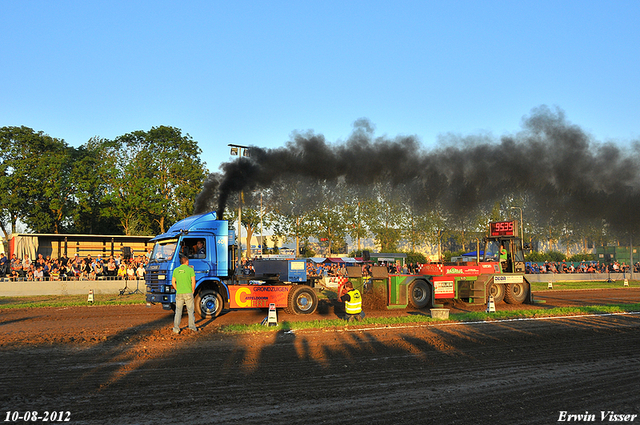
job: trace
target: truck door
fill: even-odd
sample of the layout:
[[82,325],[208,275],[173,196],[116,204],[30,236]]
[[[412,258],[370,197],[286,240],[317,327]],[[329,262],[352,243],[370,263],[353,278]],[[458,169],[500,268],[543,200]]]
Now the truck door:
[[523,251],[519,239],[513,241],[513,252],[512,256],[513,272],[520,273],[525,273],[525,260]]
[[187,256],[189,259],[189,265],[194,269],[196,277],[196,282],[197,284],[205,277],[209,275],[211,268],[211,258],[215,258],[215,251],[216,247],[211,238],[203,236],[195,236],[193,237],[185,237],[182,242],[181,247],[181,254]]

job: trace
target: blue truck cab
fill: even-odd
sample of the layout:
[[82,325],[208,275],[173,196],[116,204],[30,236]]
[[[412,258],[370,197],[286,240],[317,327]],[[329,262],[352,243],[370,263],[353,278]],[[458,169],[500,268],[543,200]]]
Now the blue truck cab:
[[196,277],[196,289],[195,293],[196,311],[203,317],[216,317],[223,308],[223,294],[228,294],[227,286],[233,278],[235,232],[229,229],[228,220],[217,220],[215,211],[185,218],[171,226],[166,233],[157,236],[151,240],[155,244],[149,259],[148,269],[146,275],[146,302],[151,303],[160,303],[166,309],[175,309],[175,292],[172,287],[172,274],[174,269],[180,265],[180,256],[183,255],[189,258],[189,265],[194,269]]

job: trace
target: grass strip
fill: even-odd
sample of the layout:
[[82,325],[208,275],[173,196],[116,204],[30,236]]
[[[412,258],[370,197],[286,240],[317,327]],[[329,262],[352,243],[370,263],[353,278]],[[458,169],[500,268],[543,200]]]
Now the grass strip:
[[270,327],[258,324],[246,325],[239,324],[225,325],[220,328],[220,332],[231,333],[251,333],[295,330],[333,328],[343,328],[363,326],[384,326],[414,323],[424,323],[467,322],[532,318],[566,316],[575,316],[593,314],[608,314],[640,311],[640,303],[634,304],[622,304],[595,306],[573,307],[558,307],[547,309],[539,309],[499,311],[494,313],[478,312],[459,313],[451,314],[448,320],[430,318],[429,314],[409,312],[405,316],[387,317],[365,317],[362,321],[349,323],[343,320],[335,319],[293,322],[286,321]]
[[0,309],[34,308],[47,307],[63,307],[80,306],[103,305],[123,305],[142,304],[146,303],[144,294],[119,295],[113,294],[94,294],[94,303],[88,303],[88,295],[68,295],[64,296],[56,295],[52,295],[16,297],[0,297]]
[[[607,289],[624,288],[624,282],[619,280],[610,282],[604,281],[587,281],[565,282],[556,282],[555,279],[561,279],[556,275],[550,275],[549,279],[552,283],[553,289],[548,291],[555,290],[588,289]],[[546,282],[532,282],[531,285],[533,291],[547,291],[548,289],[548,281]],[[628,280],[629,287],[640,287],[640,281],[634,280]]]
[[[91,305],[87,301],[87,295],[43,295],[41,296],[28,296],[0,297],[0,309],[8,308],[63,307]],[[579,289],[600,289],[623,288],[623,281],[615,281],[611,282],[601,281],[556,282],[552,280],[562,277],[562,275],[549,275],[553,283],[553,289],[548,289],[548,282],[535,282],[531,283],[532,291],[550,292],[554,290]],[[120,296],[116,294],[94,294],[94,300],[93,305],[118,305],[141,304],[146,303],[144,294],[129,294]],[[334,299],[338,297],[333,291],[325,290],[318,295],[319,299]],[[640,287],[640,281],[636,280],[629,280],[629,287]]]

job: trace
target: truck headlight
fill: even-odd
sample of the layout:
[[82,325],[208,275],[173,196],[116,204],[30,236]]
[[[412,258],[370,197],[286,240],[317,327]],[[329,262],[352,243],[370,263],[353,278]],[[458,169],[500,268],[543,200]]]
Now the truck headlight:
[[166,286],[164,287],[165,291],[163,292],[171,293],[172,287],[173,286]]

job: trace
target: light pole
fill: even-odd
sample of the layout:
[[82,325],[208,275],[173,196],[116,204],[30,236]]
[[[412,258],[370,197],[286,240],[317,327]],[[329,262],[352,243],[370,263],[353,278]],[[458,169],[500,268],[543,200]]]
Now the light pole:
[[520,212],[520,221],[521,239],[521,244],[524,244],[523,231],[523,212],[521,207],[513,206],[512,205],[511,209],[518,209]]
[[[241,233],[241,222],[242,212],[241,207],[243,200],[243,193],[241,190],[239,194],[238,215],[238,238],[237,236],[238,244],[238,265],[235,272],[239,273],[240,271],[242,254]],[[249,156],[249,147],[241,145],[230,144],[227,146],[231,147],[230,153],[232,156],[247,157]],[[250,244],[250,241],[246,242]]]
[[260,252],[260,258],[262,258],[263,252],[264,243],[263,226],[263,196],[261,191],[260,196],[260,242],[259,246]]

